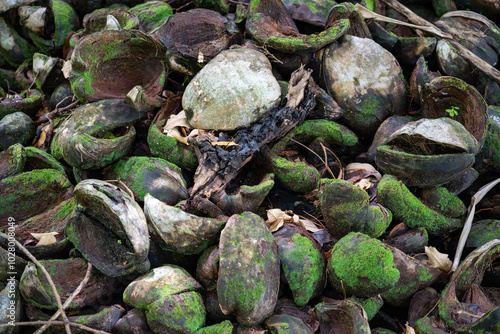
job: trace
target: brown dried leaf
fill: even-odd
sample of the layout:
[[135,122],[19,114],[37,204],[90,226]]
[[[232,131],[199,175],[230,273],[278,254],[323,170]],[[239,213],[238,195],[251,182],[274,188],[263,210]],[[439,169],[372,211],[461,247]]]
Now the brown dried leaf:
[[284,222],[287,222],[292,221],[292,216],[288,215],[285,211],[282,211],[281,209],[275,208],[277,209],[271,209],[267,210],[267,215],[268,219],[267,219],[266,223],[268,227],[271,232],[275,232],[276,231],[283,226]]
[[301,219],[298,215],[294,215],[293,218],[293,222],[297,225],[302,227],[308,231],[312,233],[313,233],[323,230],[320,228],[312,221],[307,219]]
[[34,246],[42,246],[51,245],[57,242],[56,237],[54,237],[60,233],[56,232],[49,232],[47,233],[29,233],[39,242]]
[[431,246],[429,247],[425,246],[425,252],[426,254],[429,258],[429,262],[430,266],[441,270],[445,272],[449,272],[451,270],[452,264],[452,263],[447,254],[441,253],[435,248]]
[[40,134],[40,136],[37,142],[33,145],[34,147],[39,148],[43,145],[46,139],[47,135],[45,130],[43,130]]

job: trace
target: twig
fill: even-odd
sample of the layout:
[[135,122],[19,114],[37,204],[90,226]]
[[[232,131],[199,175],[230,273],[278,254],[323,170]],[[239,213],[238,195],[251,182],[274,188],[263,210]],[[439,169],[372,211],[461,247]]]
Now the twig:
[[[112,334],[110,333],[105,331],[97,330],[87,326],[78,323],[72,322],[68,322],[68,325],[77,328],[93,333],[100,334]],[[47,323],[47,321],[37,320],[39,321],[19,322],[14,322],[15,327],[16,326],[31,326],[42,325]],[[66,324],[62,321],[52,321],[53,326],[54,325],[61,325]],[[0,328],[5,327],[11,326],[11,324],[7,323],[3,324],[0,324]]]
[[311,149],[305,145],[293,139],[290,140],[302,146],[311,152],[319,158],[321,162],[325,165],[325,167],[329,172],[334,179],[336,178],[335,176],[329,167],[327,163],[327,161],[323,160],[320,155],[319,155]]
[[124,183],[119,179],[115,180],[106,180],[106,182],[113,183],[117,183],[119,187],[120,186],[123,187],[123,188],[131,198],[131,199],[135,199],[135,197],[131,189]]
[[[78,287],[75,290],[69,297],[65,302],[62,309],[66,309],[77,295],[80,293],[83,288],[87,283],[89,279],[91,274],[92,266],[91,262],[88,262],[88,266],[86,274],[84,278],[80,283]],[[40,334],[44,332],[48,327],[50,327],[54,320],[55,320],[59,317],[60,313],[59,309],[47,322],[47,323],[37,330],[34,334]]]
[[338,165],[339,163],[340,169],[338,179],[343,179],[344,175],[341,161],[340,160],[333,151],[326,147],[321,143],[319,144],[323,147],[333,155],[337,161]]
[[466,220],[464,224],[462,232],[459,239],[451,272],[454,272],[457,268],[459,264],[463,250],[464,250],[467,239],[471,229],[474,216],[475,212],[475,207],[477,203],[481,201],[484,196],[496,185],[500,182],[500,178],[499,178],[481,187],[472,197],[470,205],[468,209],[468,212]]
[[48,121],[52,119],[66,111],[72,108],[79,103],[79,101],[75,101],[73,102],[67,106],[60,109],[57,108],[57,107],[52,111],[46,114],[41,116],[38,120],[35,121],[35,124],[40,124]]
[[431,310],[428,311],[423,318],[427,317],[428,315],[432,313],[435,308],[437,307],[441,300],[440,297],[437,302],[435,304],[431,309]]
[[[60,312],[63,318],[63,322],[66,330],[66,333],[71,334],[71,330],[69,325],[69,321],[63,308],[61,300],[53,281],[50,275],[42,264],[17,240],[13,239],[13,241],[18,248],[42,271],[48,282],[51,288],[54,295]],[[0,237],[10,241],[8,236],[4,233],[0,232]]]

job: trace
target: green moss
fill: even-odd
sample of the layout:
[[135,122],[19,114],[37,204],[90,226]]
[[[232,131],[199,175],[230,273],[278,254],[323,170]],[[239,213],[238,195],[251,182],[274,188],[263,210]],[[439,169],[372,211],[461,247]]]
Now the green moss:
[[147,139],[152,155],[166,160],[178,166],[191,171],[196,169],[198,165],[198,161],[197,158],[190,147],[178,142],[174,137],[164,135],[159,129],[165,125],[166,119],[157,124],[152,123],[148,131],[148,135]]
[[422,193],[422,201],[429,207],[448,217],[459,217],[463,216],[466,212],[466,208],[463,202],[455,195],[443,187],[434,187],[432,188],[426,188]]
[[52,217],[52,221],[61,220],[68,216],[76,207],[76,201],[73,197],[61,203],[61,206],[58,212]]
[[74,9],[70,5],[65,2],[61,0],[52,0],[52,10],[56,19],[55,20],[55,24],[54,43],[56,48],[59,48],[63,46],[65,42],[67,37],[71,31],[75,31],[78,27],[78,17]]
[[327,182],[323,182],[319,194],[319,199],[321,210],[325,219],[327,227],[330,232],[334,237],[338,238],[342,237],[352,231],[364,233],[372,237],[379,237],[387,228],[392,220],[392,213],[387,210],[383,210],[379,205],[371,205],[369,202],[369,195],[365,190],[358,187],[345,180],[336,179]]
[[394,217],[403,222],[410,228],[423,227],[432,235],[441,235],[457,229],[463,226],[463,220],[456,218],[448,218],[425,206],[418,198],[414,196],[404,184],[393,176],[386,174],[379,183],[377,187],[377,197],[380,203],[389,209],[393,213]]
[[201,328],[194,333],[197,334],[231,334],[233,331],[233,326],[231,322],[232,321],[227,320],[223,321],[223,322],[209,326]]
[[304,306],[313,297],[318,285],[322,278],[325,267],[324,260],[318,250],[316,250],[311,240],[297,233],[292,236],[293,246],[291,252],[286,248],[279,246],[279,253],[283,271],[293,295],[294,301],[298,306]]
[[320,175],[316,168],[313,167],[304,162],[289,162],[286,158],[277,157],[272,159],[273,167],[277,181],[278,181],[286,188],[295,192],[306,193],[312,191],[317,187]]
[[376,239],[371,238],[365,234],[351,232],[336,243],[332,249],[330,261],[328,265],[329,280],[335,290],[342,292],[340,281],[348,294],[353,294],[359,297],[369,297],[388,290],[394,286],[399,279],[400,273],[395,267],[392,253],[389,248]]
[[335,122],[326,120],[306,120],[306,121],[292,130],[271,149],[275,154],[285,150],[287,144],[293,139],[302,142],[309,143],[316,139],[318,139],[326,143],[339,145],[352,146],[356,145],[358,142],[357,136],[348,128]]
[[368,320],[372,320],[375,315],[376,315],[383,305],[384,303],[383,299],[379,296],[376,296],[368,298],[359,298],[354,296],[354,297],[349,298],[351,299],[355,302],[361,305],[365,311],[367,315]]
[[206,316],[206,312],[201,295],[197,292],[191,291],[169,296],[165,296],[148,305],[145,313],[149,324],[153,327],[157,324],[164,327],[163,331],[167,332],[174,331],[185,333],[193,333],[205,325]]

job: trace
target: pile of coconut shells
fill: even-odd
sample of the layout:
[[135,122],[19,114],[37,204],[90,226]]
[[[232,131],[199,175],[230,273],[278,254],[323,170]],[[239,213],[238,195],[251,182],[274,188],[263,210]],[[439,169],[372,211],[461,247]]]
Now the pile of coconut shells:
[[343,2],[330,0],[168,0],[164,1],[114,0],[12,0],[0,2],[0,316],[0,333],[86,333],[93,329],[105,333],[500,333],[500,185],[500,118],[500,8],[497,0],[368,0]]

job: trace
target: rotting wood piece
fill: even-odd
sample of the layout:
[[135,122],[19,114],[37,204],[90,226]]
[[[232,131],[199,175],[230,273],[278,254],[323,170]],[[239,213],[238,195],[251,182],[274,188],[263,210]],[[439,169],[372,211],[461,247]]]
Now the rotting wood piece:
[[[289,95],[281,102],[279,106],[271,109],[262,119],[251,126],[237,131],[232,137],[222,132],[218,134],[219,141],[230,141],[236,144],[226,147],[212,144],[209,135],[202,135],[188,141],[194,146],[199,162],[194,178],[194,185],[190,191],[191,197],[185,210],[199,210],[195,207],[189,208],[190,204],[205,202],[193,199],[200,198],[209,199],[212,193],[223,190],[237,175],[240,169],[252,159],[254,153],[259,150],[261,146],[283,136],[298,124],[302,123],[307,115],[316,105],[314,88],[316,84],[311,77],[311,70],[307,70],[302,67],[293,73],[288,91]],[[303,94],[303,98],[296,99],[293,97]],[[295,101],[292,104],[286,101]]]

